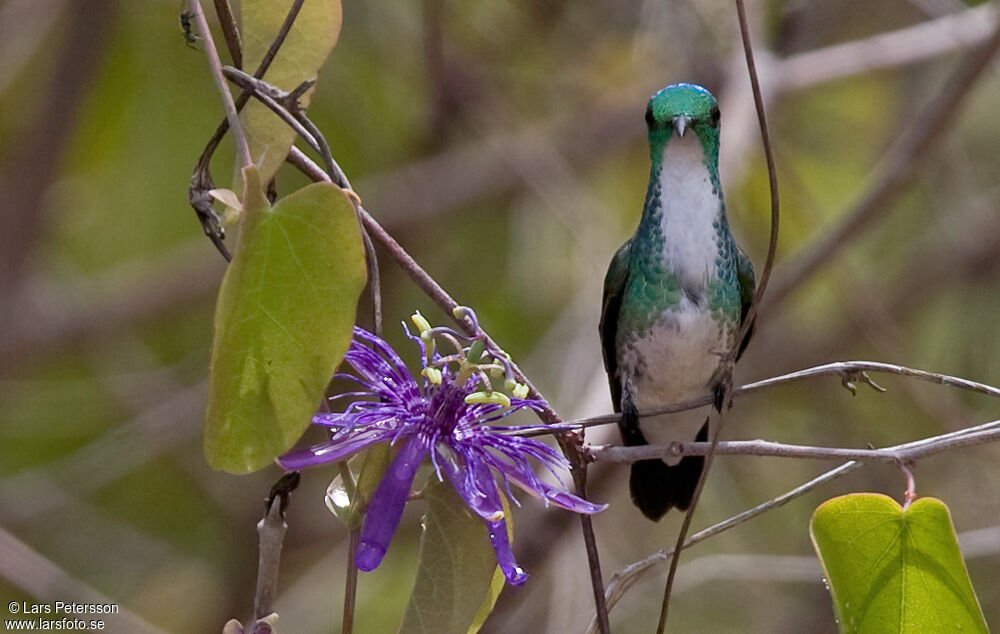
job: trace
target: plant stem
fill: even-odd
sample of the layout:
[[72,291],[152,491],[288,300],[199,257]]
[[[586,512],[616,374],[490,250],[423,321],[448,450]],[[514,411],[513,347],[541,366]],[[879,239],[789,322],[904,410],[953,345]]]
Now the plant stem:
[[243,63],[242,58],[242,42],[236,21],[229,0],[214,0],[216,11],[233,64],[236,68],[242,68]]
[[341,634],[352,634],[356,602],[358,570],[355,560],[360,537],[360,527],[352,528],[349,535],[349,545],[344,600],[343,618]]
[[237,148],[237,153],[241,164],[244,168],[253,164],[246,138],[239,120],[238,113],[226,80],[222,72],[222,68],[218,53],[205,16],[199,0],[188,0],[188,5],[198,29],[203,38],[206,55],[212,75],[221,96],[229,127],[232,129]]

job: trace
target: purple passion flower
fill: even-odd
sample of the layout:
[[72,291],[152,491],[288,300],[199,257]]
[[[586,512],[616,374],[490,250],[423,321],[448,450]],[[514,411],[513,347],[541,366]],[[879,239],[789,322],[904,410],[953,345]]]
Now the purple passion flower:
[[[425,336],[406,335],[420,346],[423,370],[418,382],[398,355],[384,340],[356,326],[345,360],[356,373],[336,375],[355,381],[361,389],[336,396],[354,399],[342,413],[318,413],[312,423],[331,428],[331,440],[305,450],[293,451],[278,459],[285,469],[298,469],[340,461],[375,443],[388,442],[400,448],[375,490],[365,517],[356,558],[358,568],[369,572],[379,565],[399,522],[419,466],[429,457],[438,479],[447,479],[472,511],[484,520],[499,565],[510,583],[522,584],[528,576],[515,562],[509,541],[501,496],[495,477],[498,473],[508,498],[517,503],[510,491],[510,482],[542,500],[578,513],[594,514],[606,508],[539,480],[528,461],[533,458],[558,477],[556,469],[568,469],[568,463],[557,451],[538,441],[510,433],[518,430],[539,428],[543,426],[515,427],[491,424],[519,409],[540,409],[542,401],[524,399],[526,387],[514,384],[512,397],[492,390],[485,369],[510,374],[510,365],[502,351],[484,350],[483,337],[468,338],[449,328],[430,328],[419,314],[413,317]],[[443,357],[435,348],[433,335],[440,335],[454,344],[458,354]],[[477,358],[470,364],[469,352]]]

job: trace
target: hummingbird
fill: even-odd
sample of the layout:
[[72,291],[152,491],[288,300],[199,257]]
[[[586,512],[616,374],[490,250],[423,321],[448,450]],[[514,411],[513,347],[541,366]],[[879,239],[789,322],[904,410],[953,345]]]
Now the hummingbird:
[[[720,115],[717,99],[702,86],[682,83],[668,85],[650,98],[645,115],[651,159],[650,177],[640,221],[634,235],[614,254],[605,278],[599,330],[614,409],[622,414],[619,429],[625,446],[708,440],[708,408],[639,419],[638,412],[711,394],[720,410],[726,356],[731,352],[754,295],[755,279],[750,260],[738,246],[729,228],[718,170]],[[650,520],[658,521],[670,508],[688,509],[704,464],[704,457],[689,456],[638,461],[631,466],[630,491],[633,502]],[[743,353],[749,333],[736,357]]]

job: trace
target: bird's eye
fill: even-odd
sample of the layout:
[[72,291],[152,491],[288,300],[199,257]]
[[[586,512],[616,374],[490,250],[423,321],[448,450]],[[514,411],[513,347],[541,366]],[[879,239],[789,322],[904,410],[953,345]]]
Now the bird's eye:
[[712,108],[708,121],[709,125],[714,128],[719,126],[720,118],[720,112],[717,106]]
[[652,108],[648,107],[645,114],[645,120],[648,126],[651,128],[655,127],[658,124],[653,113]]

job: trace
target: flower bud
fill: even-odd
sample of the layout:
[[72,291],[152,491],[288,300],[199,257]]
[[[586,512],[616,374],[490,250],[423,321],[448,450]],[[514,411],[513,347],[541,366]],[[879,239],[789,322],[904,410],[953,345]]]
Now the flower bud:
[[421,335],[430,330],[431,326],[428,320],[417,310],[411,317],[412,322],[418,330]]
[[505,408],[509,408],[511,404],[508,396],[500,392],[484,392],[480,391],[469,394],[464,399],[465,403],[470,404],[498,404]]
[[442,380],[442,373],[440,369],[433,367],[429,366],[424,368],[420,373],[427,378],[432,384],[437,385],[441,384]]

